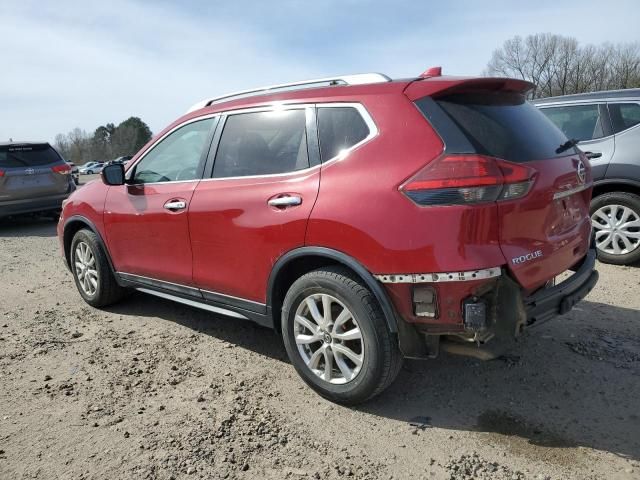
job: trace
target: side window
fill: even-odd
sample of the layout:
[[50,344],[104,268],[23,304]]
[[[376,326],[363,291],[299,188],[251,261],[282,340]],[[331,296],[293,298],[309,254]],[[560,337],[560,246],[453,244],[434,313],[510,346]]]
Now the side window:
[[303,108],[293,110],[249,113],[229,115],[226,120],[215,158],[213,174],[214,178],[249,176],[285,173],[308,168],[309,164],[306,131],[306,112]]
[[560,106],[556,107],[541,108],[541,111],[565,134],[568,139],[573,139],[583,141],[600,138],[604,136],[604,132],[598,104],[590,104],[588,105]]
[[640,124],[640,104],[634,103],[610,103],[608,106],[613,126],[614,133],[618,133],[635,125]]
[[175,181],[185,181],[200,178],[199,169],[203,151],[206,145],[209,132],[216,118],[209,118],[204,120],[190,123],[176,130],[155,145],[142,159],[135,167],[133,183],[153,183]]
[[370,132],[369,128],[358,110],[353,107],[318,107],[318,122],[321,157],[322,162],[327,161],[339,155],[341,151],[350,148],[366,138]]

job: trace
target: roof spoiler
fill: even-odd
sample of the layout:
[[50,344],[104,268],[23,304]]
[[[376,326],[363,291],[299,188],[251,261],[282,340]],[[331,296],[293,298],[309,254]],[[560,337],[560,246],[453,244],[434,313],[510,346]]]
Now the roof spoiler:
[[407,86],[405,93],[410,100],[414,101],[426,96],[432,96],[436,97],[458,93],[488,92],[510,92],[526,94],[530,90],[536,86],[532,83],[524,80],[507,78],[479,77],[472,78],[458,77],[428,77],[430,78],[416,80]]

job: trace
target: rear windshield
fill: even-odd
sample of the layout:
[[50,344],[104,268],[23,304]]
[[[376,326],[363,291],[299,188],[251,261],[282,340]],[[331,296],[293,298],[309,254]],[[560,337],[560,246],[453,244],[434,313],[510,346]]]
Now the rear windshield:
[[0,168],[15,168],[41,166],[61,162],[61,158],[53,148],[47,144],[37,144],[33,145],[18,145],[0,146]]
[[[451,95],[432,100],[427,98],[419,100],[417,104],[444,140],[449,153],[476,153],[495,157],[514,162],[523,162],[553,158],[577,153],[574,147],[555,152],[567,141],[566,136],[534,106],[528,103],[522,94],[502,92],[483,92]],[[434,102],[445,114],[434,115],[428,111],[434,108]],[[461,136],[467,141],[468,145],[462,147]],[[464,152],[451,151],[452,148],[463,148]],[[450,135],[452,141],[447,141]]]

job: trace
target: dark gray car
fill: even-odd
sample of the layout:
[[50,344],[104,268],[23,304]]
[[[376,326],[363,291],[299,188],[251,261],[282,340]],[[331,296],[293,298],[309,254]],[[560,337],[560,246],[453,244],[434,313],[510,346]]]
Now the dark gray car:
[[628,264],[640,261],[640,89],[627,89],[538,99],[533,103],[566,134],[567,138],[579,141],[578,147],[591,159],[595,184],[591,208],[591,213],[600,260],[608,263]]
[[28,142],[12,142],[10,143],[0,143],[0,217],[35,212],[46,212],[57,213],[61,208],[62,201],[68,197],[76,188],[71,173],[71,168],[49,144],[45,142],[36,143]]

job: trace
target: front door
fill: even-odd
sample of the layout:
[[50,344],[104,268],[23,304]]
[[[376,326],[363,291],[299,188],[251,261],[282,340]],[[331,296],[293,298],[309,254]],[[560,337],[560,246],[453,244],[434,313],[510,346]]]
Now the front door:
[[211,138],[211,134],[216,118],[210,118],[191,122],[172,130],[146,152],[127,173],[127,185],[110,187],[106,199],[104,220],[108,246],[116,271],[184,285],[192,283],[192,257],[189,233],[188,213],[195,188],[202,175]]
[[320,174],[314,109],[310,107],[290,107],[290,109],[228,114],[224,120],[216,153],[211,155],[213,166],[211,178],[203,180],[197,187],[192,200],[189,215],[194,263],[194,283],[203,290],[204,298],[255,310],[265,303],[268,278],[274,264],[281,255],[304,244],[307,222],[318,193]]

